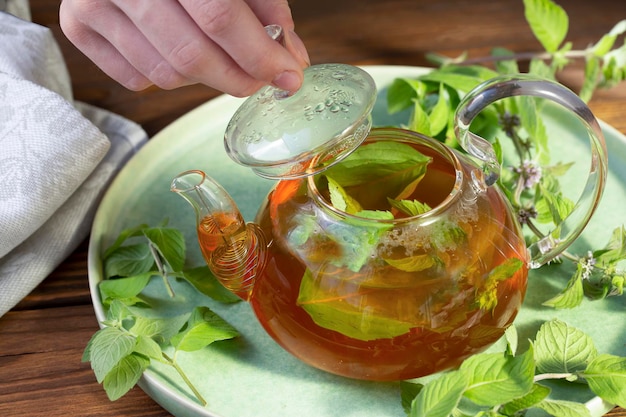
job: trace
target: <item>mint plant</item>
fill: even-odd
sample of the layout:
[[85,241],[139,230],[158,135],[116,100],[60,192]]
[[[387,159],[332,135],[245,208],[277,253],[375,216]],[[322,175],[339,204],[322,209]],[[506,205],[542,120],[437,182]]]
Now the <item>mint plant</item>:
[[176,317],[156,318],[146,313],[151,304],[141,293],[153,277],[161,277],[165,290],[171,297],[175,297],[169,279],[182,279],[194,286],[196,290],[221,302],[235,302],[239,299],[223,288],[210,272],[207,266],[185,269],[186,251],[184,237],[179,230],[167,227],[167,222],[155,227],[141,225],[122,231],[116,240],[104,253],[104,279],[99,285],[101,300],[107,311],[101,328],[92,336],[83,354],[83,361],[90,362],[98,382],[102,384],[108,396],[112,401],[120,398],[136,385],[144,371],[155,361],[173,367],[203,406],[208,404],[177,362],[179,353],[199,350],[215,342],[236,337],[239,332],[206,306],[196,306],[191,311]]
[[[626,42],[620,47],[614,47],[620,37],[626,33],[626,20],[620,21],[596,43],[583,50],[573,50],[570,42],[565,42],[569,24],[566,12],[551,0],[524,0],[526,21],[545,51],[531,54],[517,54],[501,48],[494,49],[492,55],[476,60],[467,60],[465,54],[457,58],[450,58],[434,55],[429,56],[440,66],[432,71],[415,79],[396,79],[388,91],[387,101],[390,114],[410,108],[411,117],[405,127],[435,138],[457,149],[452,116],[463,95],[481,83],[499,75],[520,73],[520,61],[528,61],[528,72],[549,79],[556,79],[557,72],[577,60],[585,61],[584,82],[579,96],[588,101],[597,88],[612,86],[626,79]],[[520,223],[528,233],[527,243],[531,244],[544,236],[541,225],[558,224],[573,208],[574,203],[564,196],[559,179],[576,165],[572,163],[551,163],[545,124],[538,115],[540,104],[523,96],[512,100],[498,103],[482,112],[476,119],[472,129],[483,137],[493,139],[494,148],[501,158],[504,138],[511,141],[515,156],[510,160],[504,161],[499,182],[517,214]],[[555,262],[570,263],[575,266],[575,272],[559,294],[544,304],[557,308],[572,308],[578,306],[584,298],[599,299],[623,294],[626,275],[622,265],[626,257],[626,230],[623,226],[615,228],[604,247],[589,249],[578,255],[567,251]]]
[[474,355],[463,362],[459,369],[444,373],[439,377],[424,384],[413,381],[404,381],[401,385],[402,404],[409,417],[517,417],[534,408],[540,409],[554,416],[591,417],[590,411],[582,402],[548,399],[551,389],[542,381],[551,380],[562,380],[571,383],[585,383],[593,393],[611,403],[626,407],[626,358],[597,352],[592,340],[583,332],[559,320],[552,320],[543,324],[527,351],[516,355],[516,339],[510,339],[506,351],[498,353],[485,353]]

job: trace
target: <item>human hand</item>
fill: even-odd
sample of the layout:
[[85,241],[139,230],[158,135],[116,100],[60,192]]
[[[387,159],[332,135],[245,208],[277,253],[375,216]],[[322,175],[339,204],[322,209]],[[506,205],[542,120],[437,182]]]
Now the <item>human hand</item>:
[[[61,28],[70,41],[107,74],[128,89],[141,90],[153,84],[164,89],[171,89],[190,84],[201,83],[235,96],[248,96],[264,85],[271,85],[292,92],[297,90],[303,81],[302,69],[310,64],[305,46],[293,30],[294,23],[286,0],[63,0],[60,7]],[[275,24],[283,26],[285,47],[271,39],[265,32],[264,25]]]

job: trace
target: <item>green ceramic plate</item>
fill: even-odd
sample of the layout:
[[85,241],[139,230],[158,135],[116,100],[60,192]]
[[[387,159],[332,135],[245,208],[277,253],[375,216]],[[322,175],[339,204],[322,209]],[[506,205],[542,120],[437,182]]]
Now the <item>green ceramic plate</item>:
[[[404,416],[400,398],[399,383],[380,383],[357,381],[331,375],[307,366],[286,353],[265,334],[246,303],[224,306],[198,294],[184,283],[174,283],[177,298],[170,300],[157,279],[145,290],[152,301],[154,314],[159,316],[181,314],[198,305],[208,305],[238,329],[242,336],[233,340],[216,343],[201,351],[179,354],[181,365],[209,403],[207,407],[200,406],[178,376],[167,367],[154,364],[144,374],[139,384],[145,392],[175,416],[245,417],[282,416],[294,417]],[[242,101],[228,96],[221,96],[188,113],[156,135],[122,170],[102,200],[93,225],[89,251],[89,279],[96,316],[100,321],[105,317],[96,286],[102,280],[101,254],[122,229],[142,223],[155,224],[168,217],[171,225],[185,231],[192,264],[201,265],[202,261],[196,246],[193,215],[184,200],[169,191],[170,180],[179,172],[190,169],[202,169],[221,183],[231,193],[247,220],[253,219],[259,204],[274,182],[259,177],[228,159],[223,147],[223,133],[231,116]],[[515,322],[523,339],[532,338],[542,322],[556,317],[590,334],[601,352],[626,356],[625,297],[619,297],[601,302],[585,302],[581,308],[558,312],[540,305],[560,290],[568,279],[549,266],[532,273],[524,306]],[[624,222],[622,216],[626,193],[626,139],[618,132],[603,123],[610,154],[610,175],[605,196],[592,222],[575,245],[583,249],[588,244],[606,244],[612,229]],[[387,125],[399,122],[386,114],[385,89],[396,77],[417,76],[426,72],[426,68],[374,66],[365,68],[375,78],[379,91],[379,99],[373,113],[375,125]],[[564,162],[587,157],[586,144],[570,131],[570,121],[566,115],[553,111],[545,115],[554,146],[567,151]],[[604,413],[611,407],[581,387],[577,389],[555,386],[554,397],[589,400],[588,406],[596,417]]]

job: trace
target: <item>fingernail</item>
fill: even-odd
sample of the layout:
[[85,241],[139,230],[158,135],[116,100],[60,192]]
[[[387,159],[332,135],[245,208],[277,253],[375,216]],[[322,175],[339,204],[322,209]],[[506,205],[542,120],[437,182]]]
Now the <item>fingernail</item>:
[[304,44],[298,35],[293,31],[289,31],[289,37],[292,44],[297,53],[307,66],[311,66],[310,58],[308,54],[307,50]]
[[300,76],[296,72],[287,70],[281,73],[276,77],[274,79],[272,83],[277,88],[291,92],[295,92],[300,88],[302,80]]

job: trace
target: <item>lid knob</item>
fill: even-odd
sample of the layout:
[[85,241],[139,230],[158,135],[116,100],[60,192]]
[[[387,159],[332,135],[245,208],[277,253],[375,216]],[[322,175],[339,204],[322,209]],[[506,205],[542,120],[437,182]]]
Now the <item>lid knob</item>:
[[304,71],[304,79],[301,89],[292,95],[276,94],[277,89],[270,86],[264,87],[245,101],[230,120],[225,133],[225,147],[228,154],[235,162],[251,168],[260,176],[273,179],[293,179],[318,173],[344,158],[361,144],[368,134],[371,127],[371,113],[376,97],[376,86],[371,76],[360,68],[343,64],[323,64],[308,67]]

